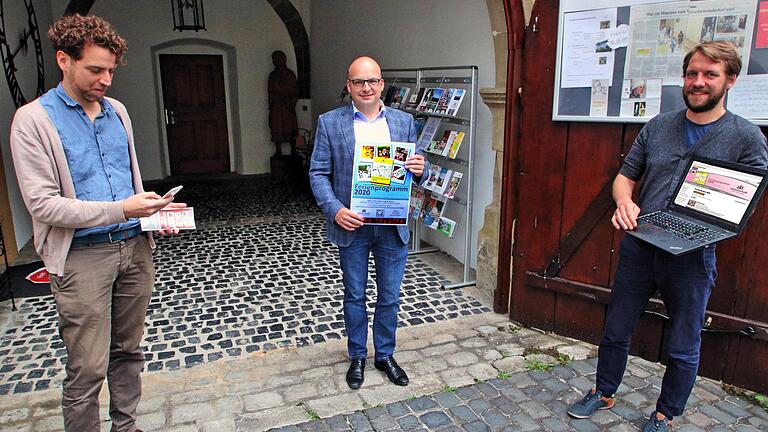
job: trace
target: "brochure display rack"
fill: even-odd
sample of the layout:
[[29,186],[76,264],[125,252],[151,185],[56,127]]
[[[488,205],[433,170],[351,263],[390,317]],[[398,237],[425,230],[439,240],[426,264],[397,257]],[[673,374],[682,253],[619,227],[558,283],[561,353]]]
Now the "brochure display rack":
[[[472,222],[473,204],[472,198],[476,117],[477,77],[477,66],[450,66],[407,69],[382,69],[386,86],[382,94],[385,105],[410,113],[415,117],[417,132],[417,147],[423,148],[427,159],[431,165],[431,170],[423,174],[429,178],[423,187],[412,187],[409,223],[412,233],[410,255],[449,249],[463,253],[464,272],[462,281],[443,286],[448,289],[474,285],[476,280],[471,279]],[[423,247],[421,243],[429,243],[431,247]]]

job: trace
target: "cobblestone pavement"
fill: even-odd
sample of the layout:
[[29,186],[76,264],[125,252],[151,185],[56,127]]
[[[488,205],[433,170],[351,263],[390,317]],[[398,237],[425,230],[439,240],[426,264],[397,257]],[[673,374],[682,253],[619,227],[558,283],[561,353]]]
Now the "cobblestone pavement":
[[[486,313],[442,322],[400,328],[397,358],[412,378],[409,387],[399,387],[388,382],[382,373],[369,366],[364,386],[355,392],[347,387],[343,377],[348,364],[344,341],[332,341],[300,347],[289,347],[176,370],[144,374],[144,397],[140,404],[138,425],[147,431],[176,432],[189,431],[204,432],[259,431],[273,429],[284,431],[388,430],[545,431],[635,431],[652,410],[659,388],[663,366],[632,357],[614,409],[600,412],[588,420],[571,420],[565,412],[567,405],[593,385],[595,347],[581,342],[516,326],[501,315]],[[678,431],[768,431],[768,411],[723,391],[716,381],[700,378],[683,416],[674,420]],[[61,391],[51,389],[1,398],[0,431],[59,431],[63,427],[58,405]],[[103,391],[101,396],[104,418],[103,431],[111,426],[106,416],[107,393]]]
[[[182,198],[196,208],[197,230],[159,239],[155,257],[157,280],[147,315],[144,343],[147,370],[151,372],[176,369],[290,347],[300,347],[345,338],[342,309],[343,289],[337,250],[325,238],[324,219],[311,198],[303,194],[290,194],[267,179],[246,177],[222,182],[186,182]],[[66,352],[57,330],[55,306],[51,296],[18,300],[19,311],[5,311],[6,319],[0,326],[0,396],[59,388],[63,379]],[[422,257],[411,257],[408,262],[401,294],[400,326],[409,326],[487,312],[491,309],[460,290],[447,291],[439,289],[446,279]],[[368,298],[375,298],[373,263],[371,259]],[[168,189],[170,185],[161,185],[158,190]]]
[[[276,207],[272,213],[252,203],[239,204],[230,197],[236,194],[213,187],[211,193],[220,205],[201,204],[197,236],[166,238],[158,257],[158,286],[147,318],[147,368],[143,375],[144,389],[137,425],[147,431],[172,432],[214,432],[278,430],[507,430],[546,431],[635,430],[653,408],[664,366],[632,357],[614,410],[602,411],[589,420],[571,420],[565,413],[565,407],[593,385],[595,346],[517,326],[502,315],[490,313],[490,301],[473,288],[445,292],[438,287],[444,278],[426,258],[410,259],[406,278],[396,358],[412,377],[409,387],[394,386],[369,363],[364,386],[355,392],[347,387],[343,377],[348,365],[345,341],[340,326],[339,274],[334,273],[330,246],[318,239],[323,234],[312,206],[291,201],[282,206],[274,191],[262,197]],[[0,386],[10,384],[0,396],[0,431],[62,431],[60,406],[63,351],[55,333],[55,314],[49,298],[24,300],[18,312],[0,311]],[[725,393],[715,381],[699,379],[685,414],[675,422],[680,431],[768,431],[768,412],[744,400]],[[267,193],[249,183],[236,185],[244,197]],[[105,388],[101,395],[104,432],[111,426],[107,416],[108,396]],[[219,212],[221,205],[233,205],[233,217]],[[194,205],[195,194],[183,198]],[[185,183],[185,190],[200,190]]]

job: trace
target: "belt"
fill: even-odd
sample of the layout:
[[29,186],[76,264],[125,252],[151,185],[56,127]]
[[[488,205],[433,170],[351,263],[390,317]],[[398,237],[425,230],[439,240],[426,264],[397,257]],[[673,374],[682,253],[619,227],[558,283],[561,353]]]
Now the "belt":
[[73,238],[72,245],[93,245],[107,243],[114,243],[132,238],[142,232],[140,224],[135,227],[123,230],[105,233],[93,234]]

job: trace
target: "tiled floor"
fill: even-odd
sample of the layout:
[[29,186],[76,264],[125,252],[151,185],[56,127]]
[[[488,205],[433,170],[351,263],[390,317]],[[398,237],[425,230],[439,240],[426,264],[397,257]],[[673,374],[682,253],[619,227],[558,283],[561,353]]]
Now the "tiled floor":
[[[300,190],[279,186],[268,178],[252,177],[235,177],[215,180],[184,180],[184,189],[177,197],[195,208],[198,229],[159,240],[156,254],[157,280],[147,317],[144,345],[148,371],[171,370],[288,346],[303,346],[344,337],[341,305],[343,292],[336,248],[325,240],[324,220],[311,197]],[[0,395],[30,392],[60,386],[67,354],[57,333],[55,308],[51,296],[19,301],[19,309],[0,324]],[[400,326],[408,326],[490,311],[478,301],[459,290],[446,291],[439,288],[446,280],[421,256],[409,258],[402,290]],[[150,185],[161,193],[176,183]],[[376,297],[372,278],[369,287],[369,300]]]

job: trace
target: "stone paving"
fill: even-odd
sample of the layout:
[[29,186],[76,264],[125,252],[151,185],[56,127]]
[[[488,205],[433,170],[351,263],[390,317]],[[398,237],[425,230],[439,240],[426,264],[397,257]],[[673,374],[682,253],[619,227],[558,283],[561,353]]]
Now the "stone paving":
[[[238,204],[224,189],[211,186],[212,199],[235,208],[229,218],[208,200],[199,206],[199,231],[164,240],[158,262],[158,287],[147,319],[147,369],[143,375],[144,395],[139,407],[138,426],[146,431],[179,432],[376,430],[635,431],[650,413],[659,390],[663,366],[632,357],[615,408],[584,420],[570,419],[565,408],[593,385],[596,348],[583,342],[523,328],[490,311],[490,300],[473,288],[445,292],[438,287],[446,275],[425,257],[410,260],[406,279],[396,357],[412,378],[409,387],[394,386],[370,362],[363,388],[353,392],[343,380],[348,364],[345,339],[339,325],[339,274],[334,273],[330,246],[323,242],[317,213],[309,204],[283,199],[248,182],[236,185],[247,196],[261,197],[276,208],[271,213],[252,203]],[[55,317],[49,298],[24,300],[18,313],[10,314],[4,303],[0,309],[0,369],[0,385],[9,383],[9,377],[22,374],[0,397],[0,431],[62,431],[60,406],[63,351],[55,333]],[[726,393],[716,381],[700,378],[683,416],[675,419],[676,431],[768,431],[768,411],[745,400]],[[105,388],[101,395],[104,432],[111,427],[107,414],[108,396]],[[195,193],[185,199],[194,205]]]
[[[155,257],[157,280],[147,315],[144,345],[147,371],[171,370],[288,347],[300,347],[345,337],[342,309],[343,289],[337,250],[325,238],[324,219],[311,198],[304,194],[291,194],[268,179],[247,177],[220,182],[187,182],[179,197],[195,208],[198,229],[159,239]],[[61,387],[67,353],[57,331],[55,306],[51,296],[17,301],[19,311],[12,313],[6,310],[6,321],[0,320],[0,396]],[[409,258],[401,293],[400,325],[405,326],[449,320],[457,317],[488,312],[490,308],[459,290],[447,291],[439,289],[447,280],[420,255]],[[367,298],[376,298],[372,259]],[[156,190],[165,191],[171,185],[158,185]]]
[[[397,359],[408,372],[412,383],[405,388],[390,384],[382,373],[369,366],[364,386],[355,392],[347,387],[343,377],[348,364],[344,341],[333,341],[301,347],[291,347],[170,371],[144,374],[144,397],[140,404],[138,425],[147,431],[175,432],[190,431],[259,431],[273,429],[284,431],[391,430],[502,431],[636,431],[653,409],[664,368],[658,364],[632,357],[614,409],[602,411],[586,421],[568,418],[565,407],[593,385],[595,347],[585,343],[516,326],[501,315],[486,313],[442,322],[400,328]],[[675,419],[676,431],[768,431],[768,413],[762,408],[725,392],[716,381],[699,378],[684,416]],[[54,389],[1,398],[0,431],[60,431],[62,426],[58,405],[60,392]],[[105,418],[102,431],[111,426],[102,407]],[[103,408],[107,402],[107,392],[101,392]]]

